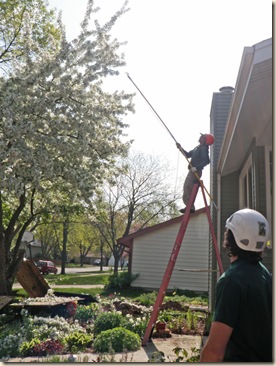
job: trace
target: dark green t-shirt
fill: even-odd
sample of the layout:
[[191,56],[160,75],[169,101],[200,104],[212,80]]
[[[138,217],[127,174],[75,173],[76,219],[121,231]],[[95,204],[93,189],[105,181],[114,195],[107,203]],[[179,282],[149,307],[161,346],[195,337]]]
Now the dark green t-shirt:
[[231,264],[229,269],[220,277],[216,287],[216,294],[215,309],[213,321],[221,322],[233,328],[233,331],[226,349],[224,360],[226,362],[272,362],[272,276],[262,263],[252,264],[244,260],[238,259]]

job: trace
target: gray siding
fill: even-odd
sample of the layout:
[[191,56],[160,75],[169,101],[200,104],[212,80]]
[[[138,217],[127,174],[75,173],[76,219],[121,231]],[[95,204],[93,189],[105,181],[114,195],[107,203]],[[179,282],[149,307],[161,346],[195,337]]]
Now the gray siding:
[[[267,192],[266,192],[265,169],[265,150],[263,146],[255,147],[253,151],[253,164],[254,168],[255,192],[254,191],[255,196],[256,210],[262,213],[265,217],[267,216],[266,197]],[[263,255],[263,264],[272,272],[273,265],[272,250],[267,248]]]
[[[252,201],[250,197],[250,207],[261,212],[272,222],[272,215],[270,205],[272,180],[267,171],[269,163],[266,161],[268,150],[272,150],[272,95],[271,80],[272,43],[270,39],[259,43],[250,48],[245,48],[236,85],[235,100],[229,88],[227,93],[214,93],[211,107],[210,122],[211,131],[215,136],[215,143],[211,152],[211,194],[215,201],[219,196],[221,200],[218,213],[212,206],[211,214],[214,225],[218,238],[218,242],[222,248],[225,221],[231,214],[241,208],[240,205],[239,178],[248,157],[252,154]],[[213,310],[215,291],[217,276],[210,275],[209,291],[210,309]],[[272,249],[267,249],[263,254],[263,264],[272,272]],[[224,270],[228,269],[230,264],[228,256],[221,249],[221,256]],[[216,267],[216,260],[210,240],[210,268]],[[220,166],[222,170],[221,177],[216,176],[219,159],[224,164]],[[216,183],[220,177],[220,188]],[[227,92],[227,87],[219,90]],[[250,59],[251,51],[255,56]]]
[[[239,209],[239,193],[238,176],[238,172],[222,177],[221,182],[221,205],[219,213],[221,217],[220,237],[217,237],[218,245],[220,248],[221,258],[224,271],[228,269],[230,265],[229,258],[222,248],[223,238],[224,233],[225,229],[225,223],[227,219],[231,214]],[[209,307],[212,312],[214,305],[215,293],[215,289],[218,278],[216,272],[211,272],[210,278],[209,289]],[[212,250],[211,257],[211,261],[212,269],[215,269],[217,265],[217,261],[214,250]]]
[[224,270],[228,269],[230,265],[229,258],[226,253],[222,250],[223,237],[225,229],[225,223],[228,217],[236,211],[239,210],[239,174],[240,173],[236,172],[229,175],[222,177],[221,182],[221,211],[220,209],[221,217],[221,235],[219,239],[220,246],[221,250],[221,256],[223,264]]

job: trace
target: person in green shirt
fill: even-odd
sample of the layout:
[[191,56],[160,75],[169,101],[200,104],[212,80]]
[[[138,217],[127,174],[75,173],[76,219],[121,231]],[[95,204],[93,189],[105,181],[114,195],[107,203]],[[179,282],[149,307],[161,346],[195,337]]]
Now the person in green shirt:
[[262,263],[262,254],[269,239],[269,225],[265,217],[257,211],[249,209],[243,209],[236,212],[227,219],[223,245],[227,249],[231,264],[229,269],[220,277],[216,286],[216,295],[214,313],[209,336],[201,352],[200,362],[272,362],[272,275]]

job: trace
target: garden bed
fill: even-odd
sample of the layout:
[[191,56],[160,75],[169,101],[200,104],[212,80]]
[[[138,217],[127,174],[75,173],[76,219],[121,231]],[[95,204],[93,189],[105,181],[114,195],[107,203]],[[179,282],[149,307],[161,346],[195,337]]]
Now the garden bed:
[[[102,354],[125,351],[134,352],[141,347],[141,340],[148,324],[153,307],[148,306],[113,295],[108,298],[95,297],[94,301],[85,305],[77,304],[76,298],[60,298],[54,294],[52,289],[48,293],[43,299],[35,298],[30,298],[8,308],[10,312],[16,308],[21,310],[15,315],[8,312],[0,316],[0,359],[12,357],[20,357],[54,355],[58,354],[69,355],[73,353],[86,352]],[[203,312],[192,311],[184,302],[170,300],[165,303],[160,310],[158,317],[160,321],[165,319],[166,327],[172,334],[185,335],[206,335],[207,315]],[[51,306],[51,315],[43,314],[31,315],[30,308],[43,308]],[[67,310],[67,304],[75,304],[67,314],[62,314],[58,311],[58,306],[64,306]]]

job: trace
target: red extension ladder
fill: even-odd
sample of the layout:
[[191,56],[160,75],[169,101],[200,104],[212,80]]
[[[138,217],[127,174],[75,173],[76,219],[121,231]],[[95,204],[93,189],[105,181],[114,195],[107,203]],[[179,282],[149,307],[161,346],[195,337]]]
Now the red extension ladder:
[[148,341],[151,337],[153,330],[155,324],[158,317],[159,310],[162,304],[174,267],[185,233],[187,228],[190,217],[190,210],[194,202],[199,189],[199,185],[201,185],[206,211],[208,218],[210,228],[214,247],[219,268],[220,274],[224,272],[219,252],[216,238],[210,215],[209,207],[208,207],[204,191],[204,187],[202,181],[200,183],[195,183],[192,190],[181,225],[177,235],[173,249],[165,272],[163,278],[156,300],[153,310],[142,341],[142,346],[146,346]]

